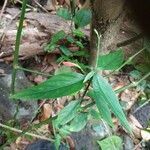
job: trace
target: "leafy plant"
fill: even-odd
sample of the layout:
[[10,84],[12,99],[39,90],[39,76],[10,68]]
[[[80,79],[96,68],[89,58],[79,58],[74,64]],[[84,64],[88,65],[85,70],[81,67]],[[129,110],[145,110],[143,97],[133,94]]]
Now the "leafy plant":
[[[90,117],[92,117],[95,119],[103,119],[113,128],[113,124],[111,114],[112,113],[117,117],[124,128],[130,133],[132,132],[118,99],[116,93],[133,86],[133,84],[118,90],[114,92],[111,86],[103,76],[99,73],[103,70],[110,70],[115,71],[120,69],[129,62],[139,53],[144,50],[140,51],[128,60],[124,62],[123,51],[120,49],[108,54],[99,56],[100,48],[100,37],[96,31],[98,39],[97,49],[98,49],[97,55],[97,59],[94,66],[88,68],[88,72],[83,71],[82,67],[78,67],[78,73],[74,71],[62,69],[61,71],[57,71],[55,75],[46,81],[40,84],[11,95],[11,98],[16,100],[20,99],[29,100],[48,99],[74,95],[81,91],[81,95],[78,99],[74,99],[69,102],[55,117],[52,117],[50,123],[52,123],[53,127],[55,131],[54,133],[55,139],[54,137],[56,147],[58,150],[62,139],[64,138],[73,132],[78,132],[83,129],[86,125]],[[81,49],[85,48],[83,43],[81,39],[84,38],[84,34],[79,28],[72,31],[72,35],[67,35],[64,31],[60,31],[53,36],[50,42],[46,47],[45,50],[50,52],[56,49],[54,48],[59,48],[62,53],[68,57],[75,55],[68,48],[68,44],[73,44],[77,45]],[[91,17],[91,12],[88,10],[76,10],[73,8],[70,10],[63,9],[58,9],[57,14],[67,20],[72,20],[79,27],[83,27],[87,25],[90,21]],[[25,12],[26,1],[24,0],[23,7],[22,15],[18,31],[16,43],[14,67],[14,71],[12,89],[14,92],[15,75],[18,68],[18,56],[21,34],[22,26],[22,22],[24,18]],[[110,149],[110,144],[115,149],[119,149],[122,142],[120,138],[116,136],[111,136],[106,139],[98,142],[102,149]],[[90,96],[90,103],[84,105],[85,96]],[[146,74],[136,85],[150,75],[150,74]],[[8,129],[6,126],[2,125],[1,126]],[[14,129],[9,128],[9,129],[14,131]],[[96,110],[92,108],[95,106]]]
[[90,9],[85,9],[75,10],[75,14],[74,11],[72,14],[71,10],[70,10],[66,8],[59,8],[57,11],[57,15],[61,17],[66,20],[72,20],[70,21],[74,22],[75,26],[76,24],[78,28],[82,27],[80,28],[84,27],[90,23],[91,21],[92,16],[91,11]]
[[101,141],[97,141],[99,145],[101,148],[101,150],[122,150],[123,148],[122,144],[123,146],[122,139],[120,137],[116,136],[112,135],[114,136],[111,136]]
[[[53,124],[56,131],[55,136],[59,136],[63,138],[70,134],[72,132],[77,132],[84,128],[88,120],[91,115],[87,110],[91,108],[95,104],[99,112],[102,119],[103,119],[112,127],[114,126],[112,122],[111,116],[111,112],[113,112],[120,122],[125,129],[129,132],[131,132],[128,122],[121,107],[117,98],[109,83],[99,74],[100,68],[98,63],[98,66],[90,71],[87,75],[70,71],[65,73],[60,73],[55,75],[46,81],[38,85],[24,90],[11,96],[14,99],[20,99],[31,100],[55,98],[74,94],[82,89],[86,86],[85,90],[82,96],[77,100],[73,100],[58,113],[57,117],[53,118]],[[88,94],[92,100],[92,105],[82,107],[82,103],[84,100],[84,96]],[[112,61],[115,61],[118,54],[120,54],[120,49],[119,52],[116,52],[105,55],[103,55],[103,58],[111,58]],[[114,70],[114,68],[119,68],[120,61],[119,63],[114,63],[117,65],[109,68],[110,69]],[[103,59],[103,66],[108,66],[108,60]],[[96,117],[99,118],[95,111],[91,113],[96,115]],[[89,86],[93,89],[88,93]],[[122,62],[124,60],[119,60]]]

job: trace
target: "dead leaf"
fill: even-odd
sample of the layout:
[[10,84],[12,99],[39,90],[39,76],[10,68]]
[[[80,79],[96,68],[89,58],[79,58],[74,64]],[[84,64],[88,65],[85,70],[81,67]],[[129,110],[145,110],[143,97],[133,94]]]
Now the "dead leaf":
[[132,129],[133,133],[134,134],[136,138],[141,138],[141,130],[143,127],[142,126],[138,121],[133,115],[130,115],[129,118],[129,122]]
[[141,130],[141,135],[143,139],[143,140],[148,141],[150,141],[150,132],[149,132],[145,130]]
[[51,117],[52,115],[52,106],[50,104],[46,103],[43,105],[43,110],[41,119],[44,120],[45,120]]
[[43,76],[39,75],[34,78],[34,82],[38,84],[42,82],[43,82],[44,79]]

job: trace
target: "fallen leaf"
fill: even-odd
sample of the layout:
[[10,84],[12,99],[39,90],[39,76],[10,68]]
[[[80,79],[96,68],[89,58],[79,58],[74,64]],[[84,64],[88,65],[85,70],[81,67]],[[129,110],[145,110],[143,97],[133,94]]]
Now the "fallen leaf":
[[50,104],[46,103],[43,105],[43,110],[41,120],[45,120],[51,117],[52,113],[52,106]]
[[150,141],[150,132],[149,132],[145,130],[141,130],[141,135],[143,139],[143,140],[148,141]]

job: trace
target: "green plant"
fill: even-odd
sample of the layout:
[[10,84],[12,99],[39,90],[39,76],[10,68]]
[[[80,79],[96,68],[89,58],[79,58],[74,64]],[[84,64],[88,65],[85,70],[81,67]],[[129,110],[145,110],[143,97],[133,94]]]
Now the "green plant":
[[[135,86],[141,82],[148,77],[150,73],[147,74],[134,84],[133,83],[116,91],[113,91],[111,85],[107,81],[102,75],[101,73],[103,70],[107,70],[118,71],[134,58],[137,54],[131,57],[126,61],[124,63],[123,51],[120,49],[108,54],[99,56],[100,50],[100,36],[97,31],[95,31],[98,40],[97,45],[97,58],[94,66],[90,68],[88,72],[81,71],[81,74],[71,70],[64,71],[60,71],[56,74],[46,81],[36,86],[31,87],[20,92],[12,95],[11,96],[12,99],[16,99],[34,100],[43,99],[58,98],[63,96],[74,95],[78,94],[80,90],[82,94],[78,99],[74,99],[67,104],[56,116],[49,119],[47,123],[52,123],[54,130],[54,139],[48,139],[51,141],[55,141],[56,148],[58,149],[61,141],[64,138],[72,132],[78,132],[83,129],[86,125],[90,117],[92,117],[95,119],[101,119],[105,121],[112,127],[114,126],[112,121],[111,114],[112,113],[117,117],[124,128],[130,133],[132,132],[128,123],[128,122],[116,96],[116,93],[123,91],[127,88]],[[68,35],[63,31],[61,31],[54,35],[51,41],[46,50],[51,51],[55,49],[56,47],[60,47],[60,49],[66,56],[72,55],[72,53],[65,48],[63,44],[59,45],[58,42],[66,40],[65,42],[78,44],[78,46],[82,47],[82,42],[78,41],[72,37]],[[12,81],[12,91],[14,91],[15,75],[17,70],[20,69],[27,71],[31,71],[18,66],[18,55],[23,21],[25,13],[26,0],[23,0],[23,6],[22,13],[18,30],[17,39],[16,37],[15,59],[13,67],[14,67],[14,71]],[[2,124],[0,126],[4,128],[15,132],[32,136],[36,137],[41,138],[41,137],[30,133],[26,131],[22,131]],[[85,35],[78,30],[73,30],[72,33],[79,37],[83,37]],[[116,137],[110,137],[115,146],[117,142],[120,146],[121,141]],[[82,19],[82,17],[72,9],[71,13],[72,13],[71,17],[77,19],[78,14]],[[88,104],[84,105],[84,100],[85,96],[89,96],[90,100]],[[83,25],[79,24],[78,22],[82,23],[82,21],[76,21],[77,24],[82,27]],[[99,142],[100,145],[104,147],[104,142]],[[66,11],[66,18],[70,18]],[[96,106],[97,110],[93,110],[93,106]],[[86,13],[82,12],[81,14],[83,15]],[[48,138],[42,137],[43,139],[47,139]],[[142,50],[137,53],[139,53],[144,50]],[[77,16],[75,17],[75,13]]]
[[[62,138],[66,137],[68,135],[72,132],[77,132],[84,128],[88,120],[90,113],[89,113],[94,104],[97,108],[102,118],[112,127],[113,127],[111,116],[112,111],[119,120],[122,125],[127,131],[131,133],[131,129],[130,128],[127,120],[117,98],[115,93],[112,89],[109,83],[99,73],[99,71],[109,69],[114,70],[118,69],[123,62],[122,50],[115,51],[115,52],[105,55],[101,56],[97,55],[97,62],[96,64],[87,75],[70,71],[65,73],[64,72],[59,74],[55,75],[46,81],[38,85],[24,90],[11,96],[14,99],[19,99],[34,100],[43,99],[58,98],[64,96],[78,94],[76,93],[83,89],[82,96],[78,99],[73,100],[66,106],[60,111],[56,117],[52,119],[53,125],[55,129],[55,136],[57,139],[57,148],[60,143]],[[83,105],[85,95],[87,95],[91,98],[92,102],[84,106]],[[111,63],[110,65],[109,61],[111,62],[117,60],[118,56],[122,56],[115,64]],[[98,34],[98,44],[100,41],[100,37]],[[99,63],[101,58],[103,63]],[[98,46],[98,51],[100,50]],[[92,112],[95,113],[95,111]]]

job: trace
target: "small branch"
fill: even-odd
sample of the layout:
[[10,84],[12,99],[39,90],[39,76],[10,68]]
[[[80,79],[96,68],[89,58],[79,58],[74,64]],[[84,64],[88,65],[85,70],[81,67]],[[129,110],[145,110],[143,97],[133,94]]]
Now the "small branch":
[[117,71],[117,72],[122,68],[129,63],[139,54],[146,49],[144,48],[140,50],[132,56],[128,58],[128,60],[123,63],[119,68],[114,71],[114,72]]
[[[39,135],[28,132],[26,132],[23,134],[29,136],[34,137],[40,139],[47,140],[53,142],[54,142],[54,140],[46,137],[44,136]],[[1,127],[8,130],[18,133],[23,133],[23,131],[9,126],[5,125],[1,123],[0,122],[0,127]]]
[[129,88],[137,86],[137,85],[150,76],[150,72],[148,73],[139,80],[138,82],[132,83],[128,85],[118,89],[119,90],[115,90],[116,93],[119,93]]
[[35,4],[37,4],[41,9],[47,13],[49,13],[42,5],[35,0],[34,0]]
[[142,39],[144,35],[141,33],[137,35],[136,36],[122,42],[119,42],[117,45],[117,47],[120,47],[128,45],[140,39],[141,37]]
[[19,70],[21,70],[32,73],[41,75],[46,77],[53,76],[42,72],[41,72],[34,70],[29,69],[21,67],[22,66],[19,66],[15,67]]
[[5,9],[8,2],[8,0],[5,0],[2,8],[0,14],[0,22]]
[[87,87],[86,87],[84,92],[81,98],[83,101],[83,99],[87,92],[91,83],[91,79],[88,83]]

